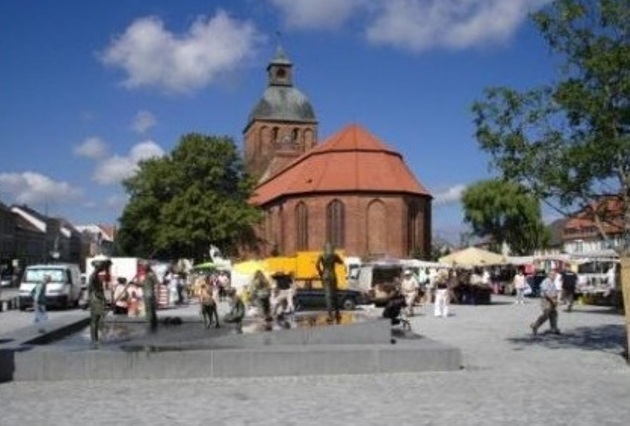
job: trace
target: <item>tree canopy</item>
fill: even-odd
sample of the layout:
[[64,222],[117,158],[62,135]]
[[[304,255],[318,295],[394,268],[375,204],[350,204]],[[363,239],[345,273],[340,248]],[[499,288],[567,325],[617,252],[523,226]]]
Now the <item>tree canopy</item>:
[[464,219],[466,223],[470,224],[474,234],[479,237],[491,237],[497,250],[506,242],[513,252],[520,255],[531,254],[534,250],[545,246],[549,240],[549,234],[542,221],[539,201],[530,194],[527,189],[520,185],[512,182],[500,180],[484,180],[469,186],[462,195],[462,202],[465,214]]
[[487,88],[484,99],[473,104],[477,139],[482,149],[491,155],[492,163],[505,179],[522,184],[561,213],[569,215],[577,210],[590,209],[601,232],[605,234],[602,222],[608,220],[593,207],[603,198],[616,197],[624,207],[626,236],[630,230],[630,0],[555,0],[548,7],[533,15],[533,20],[560,66],[557,78],[553,83],[524,91],[503,87]]
[[253,227],[260,218],[259,210],[248,203],[254,184],[244,172],[241,158],[232,139],[227,137],[215,137],[192,133],[183,136],[170,155],[145,161],[140,164],[139,171],[123,183],[129,198],[120,220],[119,242],[121,250],[124,254],[152,258],[156,257],[173,258],[184,257],[198,259],[206,257],[211,243],[227,252],[233,251],[240,245],[254,242]]

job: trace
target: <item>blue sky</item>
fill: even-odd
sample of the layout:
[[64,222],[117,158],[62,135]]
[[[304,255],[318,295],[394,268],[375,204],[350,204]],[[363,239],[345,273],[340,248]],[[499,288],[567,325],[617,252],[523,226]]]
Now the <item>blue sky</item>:
[[0,201],[24,203],[49,214],[63,216],[76,224],[116,222],[126,199],[119,181],[133,173],[138,160],[169,152],[187,132],[232,136],[242,147],[242,132],[247,117],[266,86],[265,68],[279,40],[295,66],[295,85],[312,100],[318,120],[320,139],[325,139],[349,123],[358,123],[402,153],[419,180],[434,196],[434,233],[454,238],[463,228],[459,195],[466,185],[490,176],[488,157],[477,148],[470,106],[490,86],[532,87],[553,80],[555,71],[548,49],[529,22],[527,13],[547,4],[549,0],[243,0],[207,1],[137,0],[44,2],[36,0],[3,0],[0,5]]

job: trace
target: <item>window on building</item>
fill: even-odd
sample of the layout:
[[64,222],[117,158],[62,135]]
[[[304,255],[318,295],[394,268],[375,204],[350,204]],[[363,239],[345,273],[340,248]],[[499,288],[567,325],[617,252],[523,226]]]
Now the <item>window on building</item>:
[[297,250],[308,250],[308,211],[306,206],[303,202],[299,202],[295,210],[296,232],[296,246]]
[[412,202],[407,205],[407,243],[407,253],[414,256],[421,248],[420,240],[421,230],[421,212],[418,203]]
[[575,243],[575,251],[579,253],[585,252],[584,251],[584,242],[581,240],[576,240]]
[[336,248],[343,248],[345,244],[345,237],[344,206],[342,202],[338,200],[334,200],[328,204],[326,212],[326,236],[327,242],[329,242]]

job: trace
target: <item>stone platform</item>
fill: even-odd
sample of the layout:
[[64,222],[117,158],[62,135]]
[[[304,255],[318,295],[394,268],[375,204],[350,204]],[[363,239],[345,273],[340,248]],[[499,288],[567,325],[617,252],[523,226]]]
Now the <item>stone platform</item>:
[[53,341],[45,335],[16,344],[0,346],[0,369],[11,370],[2,375],[3,379],[16,381],[39,380],[151,379],[169,379],[223,377],[292,376],[338,374],[356,374],[460,370],[462,362],[460,349],[409,332],[393,334],[389,321],[358,316],[344,324],[324,324],[315,317],[301,316],[300,320],[289,323],[274,323],[273,330],[264,330],[259,323],[244,324],[244,334],[236,334],[232,327],[227,326],[217,329],[203,329],[197,319],[185,318],[182,325],[163,327],[155,334],[145,334],[145,323],[134,321],[123,321],[107,324],[115,333],[109,333],[109,341],[96,350],[89,349],[87,330],[72,334],[64,339]]

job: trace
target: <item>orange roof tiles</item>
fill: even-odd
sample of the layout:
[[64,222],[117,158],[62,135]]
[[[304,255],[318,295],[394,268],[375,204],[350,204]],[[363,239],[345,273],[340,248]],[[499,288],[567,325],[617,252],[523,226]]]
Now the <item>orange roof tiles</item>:
[[263,205],[279,197],[286,195],[347,191],[394,192],[430,196],[429,192],[417,181],[400,154],[358,125],[350,125],[332,136],[328,140],[302,155],[281,171],[258,185],[251,200],[254,204]]
[[607,234],[621,233],[624,229],[623,222],[623,204],[621,199],[614,196],[609,196],[593,202],[590,207],[583,210],[574,216],[568,219],[564,226],[564,235],[579,238],[589,235],[598,235],[599,231],[596,227],[594,210],[600,216],[602,227]]

